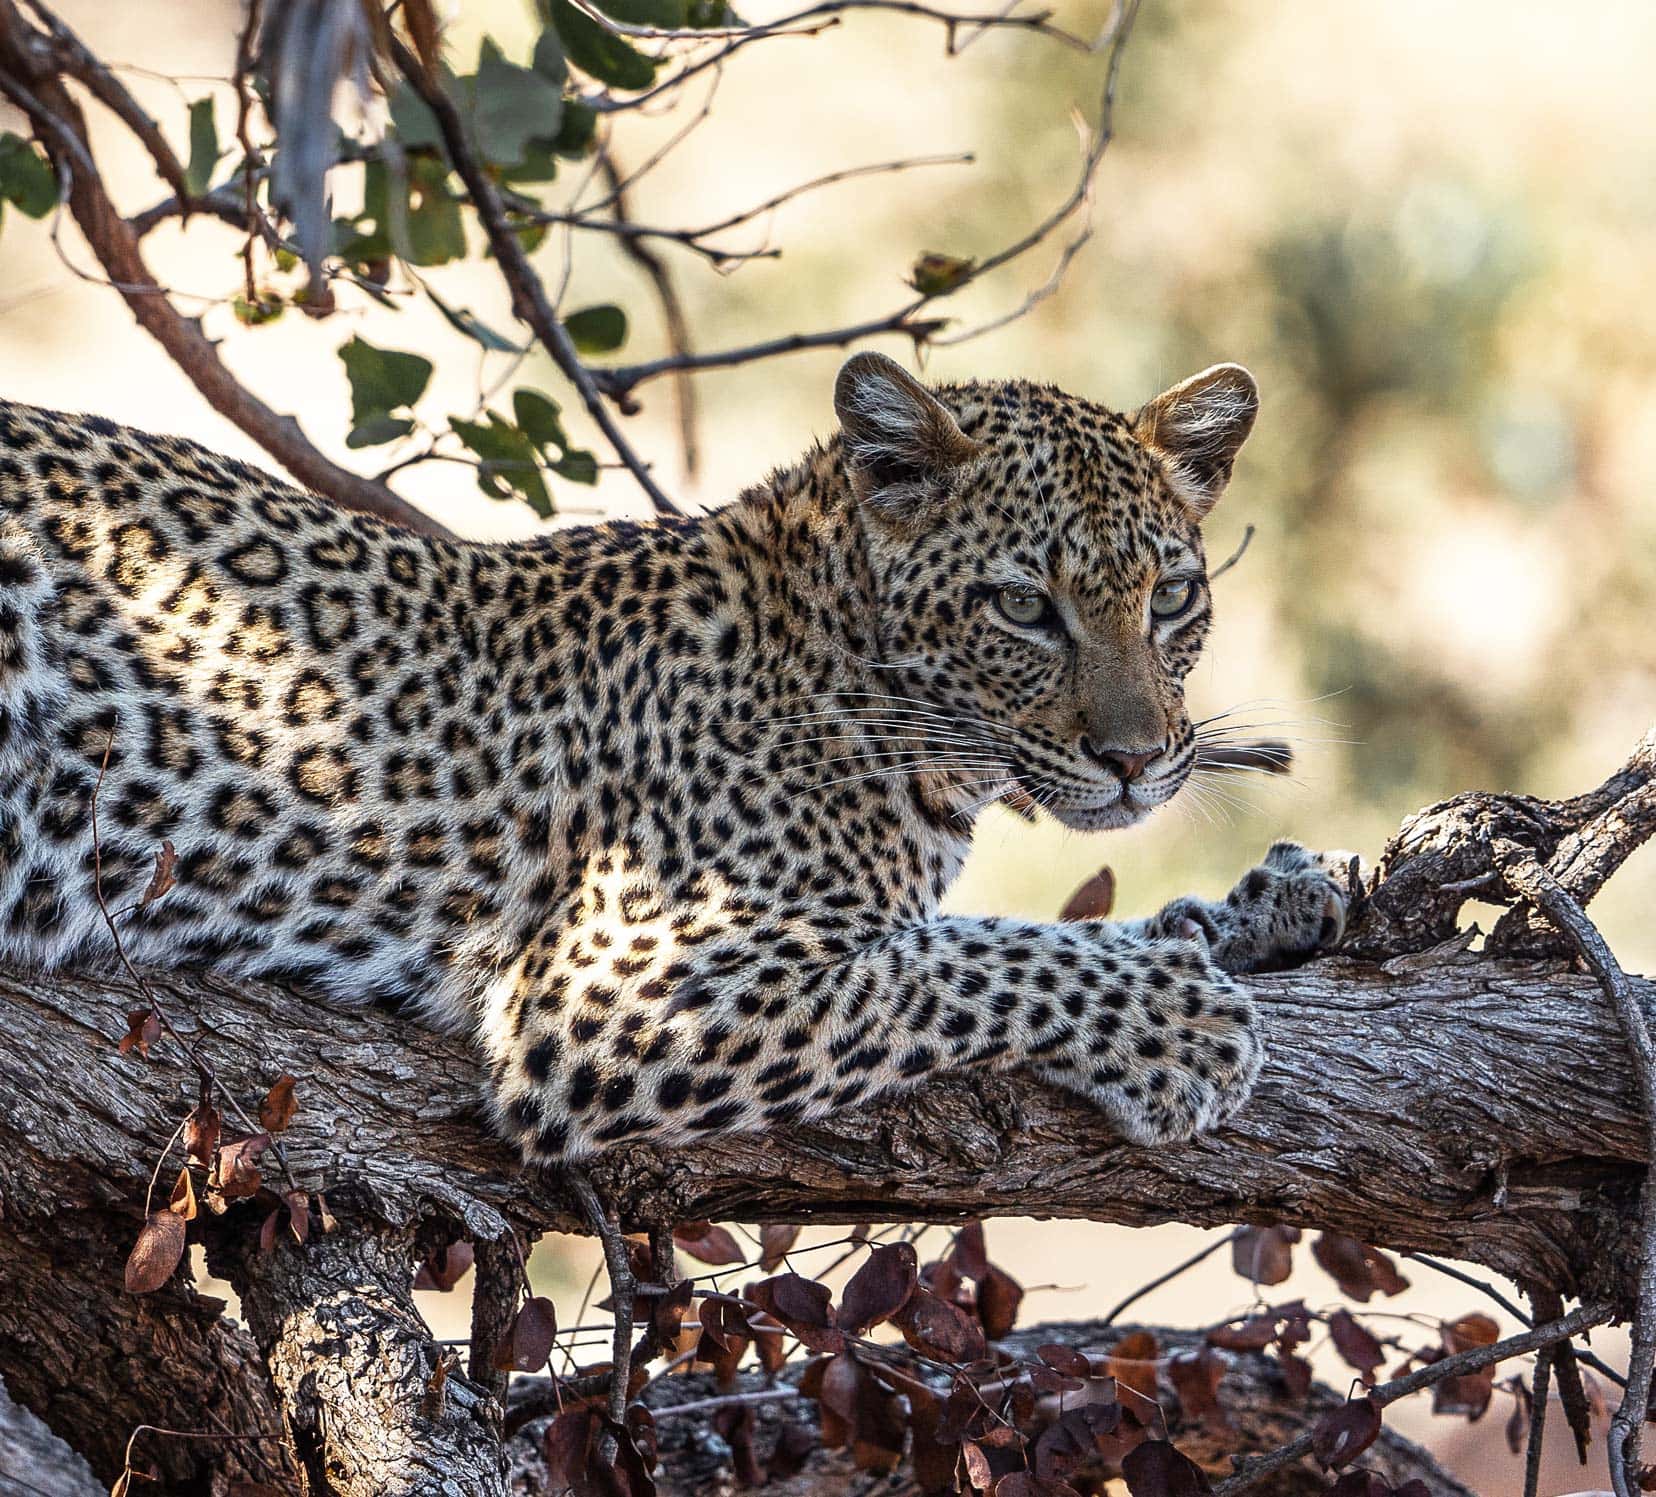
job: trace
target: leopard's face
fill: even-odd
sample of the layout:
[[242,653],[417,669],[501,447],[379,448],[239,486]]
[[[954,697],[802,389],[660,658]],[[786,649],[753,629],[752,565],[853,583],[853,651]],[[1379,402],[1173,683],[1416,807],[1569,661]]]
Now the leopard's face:
[[[937,408],[921,408],[920,457],[893,454],[892,411],[859,460],[857,421],[880,419],[850,399],[846,441],[855,486],[865,503],[867,545],[879,595],[882,654],[893,700],[882,705],[892,723],[906,723],[930,768],[947,777],[967,806],[1003,797],[1043,807],[1078,830],[1128,826],[1171,798],[1191,775],[1197,742],[1182,690],[1208,633],[1212,608],[1199,522],[1218,494],[1212,464],[1197,470],[1167,442],[1174,412],[1155,403],[1131,419],[1048,388],[1008,382],[917,392]],[[1252,417],[1252,384],[1226,378],[1219,411],[1244,425],[1223,459],[1224,475]],[[1202,413],[1202,440],[1212,442],[1212,410]]]

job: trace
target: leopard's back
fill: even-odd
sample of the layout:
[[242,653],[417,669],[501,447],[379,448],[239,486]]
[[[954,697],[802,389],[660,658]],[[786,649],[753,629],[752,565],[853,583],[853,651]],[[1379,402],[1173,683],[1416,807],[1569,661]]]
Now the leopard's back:
[[[0,950],[49,966],[108,948],[103,903],[120,921],[130,953],[305,980],[349,996],[418,997],[435,1017],[458,1017],[444,978],[468,943],[496,941],[484,875],[506,833],[496,801],[509,739],[482,658],[489,646],[474,603],[498,568],[487,548],[450,545],[343,512],[184,440],[148,436],[102,421],[0,403],[0,806]],[[177,887],[137,909],[162,848],[171,843]]]

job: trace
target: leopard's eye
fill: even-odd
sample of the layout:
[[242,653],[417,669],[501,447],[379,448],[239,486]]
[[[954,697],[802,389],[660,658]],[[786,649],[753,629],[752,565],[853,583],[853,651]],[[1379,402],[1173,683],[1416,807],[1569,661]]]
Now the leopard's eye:
[[1196,595],[1197,589],[1193,578],[1162,582],[1152,593],[1150,603],[1151,614],[1157,619],[1165,621],[1178,617],[1188,610]]
[[1050,604],[1046,596],[1037,589],[1026,584],[1013,584],[1000,589],[995,599],[1000,612],[1010,621],[1024,627],[1033,627],[1045,621],[1050,613]]

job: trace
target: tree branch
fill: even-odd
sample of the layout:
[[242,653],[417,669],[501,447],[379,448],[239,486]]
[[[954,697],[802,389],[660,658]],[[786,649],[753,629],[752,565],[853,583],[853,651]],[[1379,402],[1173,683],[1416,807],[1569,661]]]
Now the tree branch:
[[291,416],[281,416],[234,379],[198,322],[181,316],[144,261],[135,232],[110,201],[91,151],[84,116],[63,82],[65,68],[59,42],[25,22],[12,0],[0,0],[0,93],[24,111],[66,190],[67,207],[113,286],[120,292],[140,326],[151,335],[212,406],[260,445],[302,485],[342,505],[424,533],[449,536],[448,530],[388,489],[332,462],[310,443]]
[[[1469,1260],[1523,1282],[1631,1312],[1648,1266],[1640,1260],[1639,1196],[1652,1145],[1615,1005],[1595,981],[1562,962],[1489,958],[1458,940],[1376,961],[1329,957],[1291,972],[1251,979],[1270,1051],[1255,1097],[1226,1129],[1183,1145],[1143,1149],[1121,1142],[1084,1103],[1016,1074],[949,1077],[812,1127],[718,1139],[685,1150],[621,1147],[584,1167],[599,1194],[629,1230],[697,1219],[783,1221],[943,1220],[1031,1211],[1130,1224],[1280,1222],[1323,1228],[1384,1245]],[[484,1131],[478,1104],[483,1074],[468,1045],[379,1012],[330,1008],[275,988],[174,971],[145,977],[185,1039],[210,1054],[223,1103],[253,1108],[279,1074],[298,1076],[299,1113],[282,1139],[301,1191],[327,1190],[344,1234],[407,1243],[416,1227],[495,1242],[510,1228],[584,1230],[588,1215],[557,1173],[527,1171]],[[158,1155],[196,1101],[197,1072],[178,1044],[165,1036],[146,1061],[117,1047],[145,995],[126,972],[41,975],[0,968],[8,1044],[0,1047],[0,1198],[9,1232],[46,1238],[96,1202],[105,1237],[85,1268],[90,1282],[119,1283],[111,1238],[132,1241]],[[29,1342],[14,1333],[38,1298],[7,1260],[0,1286],[0,1371],[19,1399],[61,1429],[64,1414]],[[263,1345],[280,1348],[287,1314],[316,1317],[323,1296],[301,1285],[249,1314]],[[1628,975],[1617,1002],[1656,1005],[1656,984]],[[1532,848],[1556,844],[1556,828],[1531,811]],[[234,1206],[226,1223],[243,1233],[267,1207]],[[388,1270],[376,1282],[391,1320],[402,1314]],[[260,1265],[247,1263],[243,1293],[258,1300]],[[1442,807],[1411,821],[1442,828]],[[281,1240],[272,1253],[301,1256]]]
[[473,151],[453,102],[408,49],[393,38],[391,44],[394,62],[437,121],[448,159],[462,180],[511,292],[514,313],[531,328],[566,378],[575,386],[588,412],[616,454],[646,494],[658,515],[682,515],[680,507],[668,497],[620,430],[556,312],[515,231],[508,222],[500,194]]
[[310,1492],[336,1497],[381,1497],[386,1492],[433,1494],[461,1491],[481,1497],[506,1497],[498,1440],[499,1408],[490,1392],[467,1379],[454,1356],[436,1345],[412,1301],[413,1228],[362,1230],[358,1220],[351,1229],[315,1234],[300,1252],[289,1242],[261,1250],[255,1230],[209,1233],[211,1269],[237,1285],[246,1322],[264,1354]]

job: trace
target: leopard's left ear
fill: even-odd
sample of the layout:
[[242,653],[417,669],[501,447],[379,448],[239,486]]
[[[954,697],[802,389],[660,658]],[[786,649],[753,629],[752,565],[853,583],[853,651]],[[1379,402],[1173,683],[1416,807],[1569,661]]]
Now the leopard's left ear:
[[843,365],[836,380],[834,400],[841,427],[848,474],[857,497],[891,519],[913,519],[947,494],[960,470],[979,456],[983,446],[962,431],[953,414],[928,389],[890,358],[870,351],[856,354]]
[[1169,480],[1199,519],[1206,516],[1222,494],[1231,477],[1235,457],[1253,427],[1258,409],[1258,388],[1250,372],[1237,364],[1219,364],[1199,373],[1151,400],[1130,421],[1134,436],[1162,459]]

